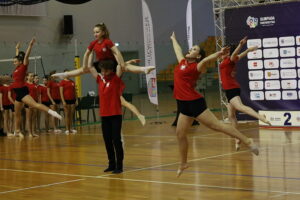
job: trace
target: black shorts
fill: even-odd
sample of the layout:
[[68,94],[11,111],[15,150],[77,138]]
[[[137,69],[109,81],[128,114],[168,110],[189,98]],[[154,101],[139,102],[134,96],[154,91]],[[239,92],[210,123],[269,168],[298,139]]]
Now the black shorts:
[[54,99],[55,104],[60,104],[61,102],[61,100],[59,99]]
[[21,88],[15,88],[13,89],[16,95],[16,101],[21,102],[22,102],[22,99],[27,95],[29,95],[29,90],[27,86],[25,86]]
[[72,99],[74,100],[65,100],[66,104],[71,105],[71,104],[75,104],[76,103],[76,99]]
[[51,103],[50,101],[46,102],[42,102],[42,104],[48,107],[52,104]]
[[229,103],[231,99],[237,96],[240,96],[240,88],[235,88],[233,89],[225,90],[225,93],[228,101]]
[[179,112],[185,115],[190,117],[194,117],[194,118],[198,116],[207,109],[207,106],[204,98],[200,98],[195,100],[189,101],[187,101],[177,100],[177,108]]
[[3,105],[3,109],[6,110],[12,110],[13,113],[14,111],[14,105],[12,104],[8,105]]

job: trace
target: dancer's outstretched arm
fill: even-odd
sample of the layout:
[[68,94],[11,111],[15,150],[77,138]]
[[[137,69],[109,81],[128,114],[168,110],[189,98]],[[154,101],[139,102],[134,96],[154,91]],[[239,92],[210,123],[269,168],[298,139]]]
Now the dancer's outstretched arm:
[[244,37],[239,43],[239,44],[233,52],[230,57],[230,60],[235,62],[236,61],[238,60],[238,55],[243,47],[247,41],[247,37]]
[[32,40],[31,40],[27,49],[25,55],[23,62],[24,65],[28,65],[29,63],[29,58],[31,51],[32,47],[34,44],[36,40],[34,39],[36,38],[32,38]]
[[238,56],[238,60],[242,59],[244,57],[250,52],[257,50],[259,48],[256,46],[252,46],[254,47],[251,47],[246,50],[240,54]]
[[19,54],[20,44],[20,42],[18,42],[15,48],[16,48],[16,56],[20,55]]
[[202,72],[204,69],[205,71],[206,65],[208,62],[216,60],[216,59],[225,54],[229,52],[228,51],[231,49],[229,47],[225,47],[223,48],[219,51],[206,57],[200,61],[197,65],[197,70],[200,72]]
[[172,44],[173,44],[173,48],[177,58],[178,62],[180,62],[183,58],[184,60],[184,55],[183,55],[181,47],[178,42],[176,38],[175,33],[173,32],[170,38],[171,38]]

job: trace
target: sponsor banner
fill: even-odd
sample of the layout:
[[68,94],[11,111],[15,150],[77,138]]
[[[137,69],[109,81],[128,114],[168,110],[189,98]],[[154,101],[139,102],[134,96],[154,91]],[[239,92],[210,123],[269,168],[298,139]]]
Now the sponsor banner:
[[262,57],[262,50],[260,49],[257,50],[252,52],[249,52],[247,55],[248,59],[261,59]]
[[[272,125],[272,126],[283,127],[300,127],[300,112],[298,111],[290,111],[276,110],[272,111],[268,110],[269,111],[263,110],[259,110],[259,114],[264,115],[266,116],[267,120],[269,120]],[[261,121],[259,121],[259,125],[264,126],[266,126],[266,124]]]
[[295,37],[293,36],[289,36],[287,37],[280,37],[279,40],[279,45],[282,46],[294,46],[295,44]]
[[263,81],[249,81],[249,88],[252,90],[263,90],[264,89],[264,85]]
[[265,79],[279,79],[279,70],[265,70]]
[[255,101],[260,100],[264,100],[264,92],[262,91],[251,91],[250,94],[250,99]]
[[296,52],[297,50],[297,56],[300,56],[300,47],[297,47]]
[[282,59],[280,60],[280,64],[281,68],[295,68],[296,66],[296,59],[294,58],[288,58],[286,59]]
[[290,47],[288,48],[280,48],[280,56],[283,57],[294,57],[296,55],[295,50],[295,48],[294,47]]
[[249,60],[248,63],[248,69],[252,70],[253,69],[263,69],[263,61],[261,60]]
[[268,59],[264,60],[264,68],[267,69],[278,69],[279,67],[279,60],[277,59]]
[[270,49],[265,49],[263,50],[263,54],[264,58],[277,58],[279,55],[278,49],[276,48],[272,48]]
[[295,80],[283,80],[282,79],[281,84],[282,89],[296,89],[297,87],[297,81]]
[[267,90],[271,90],[280,89],[281,88],[280,85],[280,81],[278,80],[274,80],[270,81],[265,81],[265,89]]
[[248,74],[249,74],[248,78],[251,80],[262,80],[263,78],[263,71],[261,70],[257,70],[259,71],[249,71]]
[[[148,66],[155,66],[155,52],[154,43],[153,26],[151,14],[147,4],[146,4],[145,0],[142,0],[142,6],[143,24],[144,38],[145,58],[145,65]],[[156,105],[158,105],[158,101],[157,84],[156,70],[154,70],[147,74],[146,77],[147,85],[148,95],[150,102]]]
[[300,43],[300,36],[296,36],[296,43],[299,47]]
[[191,49],[193,45],[193,31],[192,27],[193,29],[192,22],[192,0],[189,0],[187,5],[186,16],[186,23],[187,33],[187,37],[188,45],[189,49]]
[[277,37],[273,37],[275,38],[264,38],[263,41],[263,47],[266,48],[273,47],[277,47],[278,45],[278,41]]
[[300,78],[300,69],[296,70],[298,71],[298,78]]
[[283,79],[295,79],[297,77],[297,73],[296,69],[284,69],[280,71],[281,77]]
[[298,98],[297,91],[295,90],[283,90],[282,93],[282,99],[285,100],[297,100]]
[[265,95],[266,100],[281,100],[281,91],[267,91],[266,90]]
[[261,39],[248,39],[247,42],[247,48],[255,46],[259,46],[257,47],[260,48],[262,47],[261,43]]

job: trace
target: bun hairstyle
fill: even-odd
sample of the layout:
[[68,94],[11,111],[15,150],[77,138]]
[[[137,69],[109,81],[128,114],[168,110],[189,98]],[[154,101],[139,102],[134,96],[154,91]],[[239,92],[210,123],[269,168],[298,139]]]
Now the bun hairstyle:
[[105,38],[109,38],[109,32],[105,24],[103,23],[99,23],[101,24],[95,24],[97,25],[93,26],[98,28],[103,32],[104,32],[103,36],[101,37]]
[[199,62],[206,57],[206,52],[199,46],[198,46],[200,50],[199,49],[199,54],[201,57],[200,58],[195,61],[198,62]]

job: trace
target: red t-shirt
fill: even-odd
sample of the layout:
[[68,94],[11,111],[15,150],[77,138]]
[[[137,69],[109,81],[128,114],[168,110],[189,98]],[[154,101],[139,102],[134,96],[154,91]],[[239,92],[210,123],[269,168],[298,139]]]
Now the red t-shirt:
[[12,76],[14,81],[12,84],[12,87],[15,88],[20,88],[24,87],[26,82],[25,83],[25,79],[27,70],[27,67],[29,66],[22,64],[15,68],[15,69]]
[[121,102],[120,97],[123,93],[124,85],[123,81],[114,73],[108,76],[103,78],[102,79],[100,75],[99,74],[97,78],[99,97],[100,112],[100,116],[105,116],[122,115]]
[[47,86],[49,89],[50,87],[50,94],[53,100],[60,100],[61,98],[60,99],[59,87],[59,83],[52,80],[49,80]]
[[39,85],[38,90],[39,88],[39,92],[41,96],[41,101],[44,102],[49,102],[50,100],[47,93],[47,87],[42,85]]
[[114,43],[109,39],[105,38],[100,42],[97,40],[92,41],[88,47],[88,48],[91,52],[93,50],[95,52],[97,60],[99,61],[102,60],[115,60],[115,58],[111,49],[114,45]]
[[200,93],[195,90],[196,84],[199,77],[201,73],[197,69],[197,62],[189,63],[184,59],[182,59],[179,64],[175,67],[174,74],[174,98],[178,100],[187,101],[195,100],[203,97]]
[[26,82],[26,86],[28,87],[29,91],[29,95],[36,101],[38,101],[38,88],[36,84],[32,83],[30,83]]
[[75,85],[74,81],[70,80],[62,80],[59,85],[59,86],[63,88],[63,95],[65,100],[74,100],[76,98],[75,93]]
[[222,61],[220,65],[220,69],[221,81],[223,89],[226,90],[237,88],[240,88],[240,86],[238,82],[237,82],[235,78],[236,74],[236,63],[230,60],[230,57],[227,57]]
[[4,106],[12,104],[9,100],[8,96],[9,86],[6,86],[4,85],[0,87],[0,91],[2,94],[2,103]]
[[9,86],[9,90],[11,93],[11,97],[14,101],[16,98],[16,94],[13,89],[12,84]]

